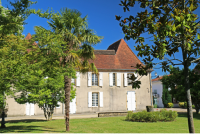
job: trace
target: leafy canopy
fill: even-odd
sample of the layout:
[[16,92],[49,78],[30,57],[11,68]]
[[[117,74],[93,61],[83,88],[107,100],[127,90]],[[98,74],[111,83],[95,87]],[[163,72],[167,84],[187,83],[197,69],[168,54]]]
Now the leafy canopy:
[[[135,40],[138,45],[135,46],[136,51],[139,51],[138,56],[143,57],[143,61],[145,66],[141,65],[137,65],[138,71],[141,74],[147,74],[147,70],[151,68],[157,64],[161,65],[162,71],[169,71],[169,65],[183,65],[187,63],[188,67],[199,55],[199,50],[200,42],[199,44],[200,34],[197,32],[199,28],[199,23],[197,22],[198,16],[193,12],[199,7],[199,1],[195,0],[186,0],[184,10],[182,1],[178,0],[154,0],[150,1],[138,0],[123,0],[120,5],[123,6],[124,11],[130,10],[133,6],[139,5],[141,9],[145,9],[142,11],[137,13],[136,17],[131,15],[129,17],[123,18],[120,16],[116,16],[116,18],[119,22],[120,27],[121,26],[125,36],[124,38],[128,40],[131,39]],[[172,56],[179,51],[181,47],[182,52],[187,53],[187,57],[184,58],[185,62]],[[154,63],[153,61],[154,59],[165,60],[159,63]],[[144,44],[150,38],[153,43],[149,44]],[[143,37],[144,33],[146,33],[150,36],[146,38]],[[165,58],[166,55],[170,56],[172,58]],[[185,39],[184,43],[181,39]]]

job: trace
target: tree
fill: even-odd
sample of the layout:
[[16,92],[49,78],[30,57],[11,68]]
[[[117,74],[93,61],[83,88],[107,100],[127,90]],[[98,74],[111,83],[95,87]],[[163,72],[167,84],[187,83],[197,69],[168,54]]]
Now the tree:
[[[130,39],[136,40],[138,44],[135,48],[139,52],[137,56],[144,57],[143,61],[145,65],[138,65],[135,67],[139,69],[137,71],[141,75],[147,75],[147,70],[153,67],[155,58],[156,58],[162,61],[159,63],[164,71],[169,71],[169,65],[183,65],[184,70],[185,90],[187,98],[187,103],[188,125],[190,134],[195,132],[194,128],[193,119],[192,107],[191,100],[189,78],[189,68],[192,62],[195,62],[199,60],[199,44],[200,34],[196,32],[199,28],[199,23],[195,21],[199,18],[194,12],[199,6],[199,0],[135,0],[123,0],[120,5],[123,6],[124,11],[128,10],[136,4],[136,1],[142,9],[145,9],[141,12],[139,12],[134,18],[131,14],[128,18],[121,19],[121,16],[116,16],[116,20],[120,21],[120,25],[125,35],[125,39],[129,40]],[[144,44],[147,38],[143,37],[144,33],[151,35],[153,35],[149,37],[153,40],[153,44]],[[180,51],[182,51],[183,60],[177,59],[171,56]],[[138,88],[140,83],[135,82],[133,87]],[[167,54],[170,58],[165,57]]]
[[75,10],[71,10],[66,8],[62,10],[61,9],[61,13],[51,13],[50,15],[46,16],[42,14],[39,14],[40,16],[48,18],[49,20],[48,24],[50,25],[51,29],[47,30],[42,27],[35,27],[36,33],[35,40],[39,42],[39,46],[45,46],[45,49],[49,50],[50,55],[55,53],[58,55],[49,59],[52,63],[56,63],[53,66],[55,69],[56,67],[58,72],[64,75],[64,79],[65,101],[65,113],[66,127],[66,131],[69,131],[69,111],[71,83],[72,73],[69,71],[65,71],[72,68],[83,73],[91,70],[98,74],[98,71],[93,63],[91,63],[87,60],[95,58],[94,54],[94,50],[92,46],[100,42],[102,38],[96,35],[93,30],[89,29],[87,25],[87,16],[82,19],[80,11]]
[[[186,96],[184,84],[184,78],[182,77],[184,73],[184,69],[174,68],[175,67],[170,67],[170,74],[172,74],[168,76],[164,76],[161,80],[164,84],[169,86],[171,88],[170,92],[177,100],[182,101],[186,101]],[[200,75],[193,70],[189,70],[189,77],[190,85],[191,95],[192,103],[195,105],[196,113],[198,113],[200,108],[200,88],[199,90],[200,82]]]
[[[10,2],[11,8],[4,8],[1,4],[1,0],[0,1],[0,14],[1,18],[0,25],[0,75],[0,94],[3,95],[2,99],[5,98],[4,95],[13,95],[13,90],[11,89],[13,81],[21,74],[22,69],[20,65],[21,63],[25,63],[26,61],[25,55],[21,53],[25,53],[27,49],[26,46],[28,43],[23,38],[22,33],[23,29],[24,21],[30,14],[26,11],[34,11],[31,9],[29,10],[28,7],[34,3],[27,0],[19,0],[15,2]],[[2,118],[2,122],[1,127],[5,128],[4,118]],[[1,105],[3,109],[3,111],[5,106],[5,105]],[[3,112],[4,115],[4,110]]]
[[163,85],[162,99],[162,101],[164,105],[164,107],[167,107],[169,105],[167,104],[171,102],[171,95],[169,93],[168,89],[164,86]]
[[[58,106],[58,102],[64,102],[64,82],[63,84],[64,79],[63,75],[58,73],[52,74],[53,73],[49,73],[48,77],[44,78],[43,75],[48,73],[42,71],[45,66],[44,63],[41,67],[40,65],[39,68],[32,71],[27,74],[24,74],[22,78],[21,79],[19,78],[15,85],[15,92],[19,93],[20,92],[21,94],[15,96],[15,100],[20,104],[31,103],[38,104],[39,107],[44,111],[44,115],[46,119],[47,120],[51,120],[54,112],[55,107]],[[76,89],[74,89],[72,84],[71,88],[70,97],[71,102],[74,97],[75,99],[75,93]]]

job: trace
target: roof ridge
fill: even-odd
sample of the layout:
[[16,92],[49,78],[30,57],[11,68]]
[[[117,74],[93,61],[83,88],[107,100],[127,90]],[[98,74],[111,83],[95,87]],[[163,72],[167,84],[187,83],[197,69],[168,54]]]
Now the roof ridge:
[[[116,42],[113,43],[107,48],[107,50],[115,50],[115,53],[116,53],[120,44],[122,39],[117,40]],[[119,45],[116,47],[116,49],[115,48],[110,48],[111,47],[113,46],[114,47],[114,44],[117,43],[119,41],[119,43],[118,43]],[[116,46],[116,45],[115,45]],[[110,49],[109,48],[110,48]]]

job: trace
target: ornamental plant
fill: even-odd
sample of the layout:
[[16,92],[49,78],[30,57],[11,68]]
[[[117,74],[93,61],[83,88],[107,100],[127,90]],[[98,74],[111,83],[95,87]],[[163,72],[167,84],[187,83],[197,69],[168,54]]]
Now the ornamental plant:
[[168,103],[168,107],[171,108],[175,105],[172,103]]
[[184,102],[179,102],[179,107],[184,108]]

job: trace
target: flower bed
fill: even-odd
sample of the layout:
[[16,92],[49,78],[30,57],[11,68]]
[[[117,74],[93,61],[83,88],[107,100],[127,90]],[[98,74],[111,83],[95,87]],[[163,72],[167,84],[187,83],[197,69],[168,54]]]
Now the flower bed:
[[154,112],[149,112],[145,111],[134,113],[131,111],[128,112],[128,115],[127,115],[125,120],[129,121],[138,122],[150,122],[165,121],[165,122],[168,121],[174,121],[177,116],[178,115],[176,111],[172,111],[172,110],[167,111],[166,109],[161,109],[160,111]]

